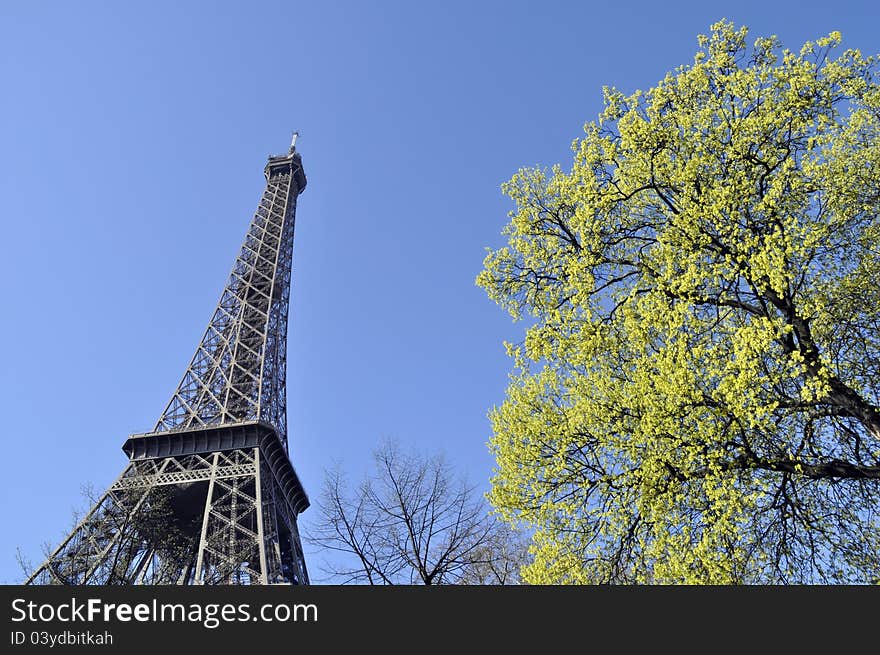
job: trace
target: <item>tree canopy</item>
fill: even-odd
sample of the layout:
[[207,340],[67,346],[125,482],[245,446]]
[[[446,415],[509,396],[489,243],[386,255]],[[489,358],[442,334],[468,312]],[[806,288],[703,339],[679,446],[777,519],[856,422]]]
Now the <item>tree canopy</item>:
[[528,323],[522,343],[507,345],[515,364],[505,401],[491,412],[496,470],[489,499],[506,518],[533,526],[532,563],[524,569],[525,579],[536,583],[594,582],[723,583],[868,582],[880,580],[880,221],[880,99],[875,60],[855,50],[840,51],[841,35],[835,32],[790,52],[773,36],[748,42],[747,30],[722,20],[701,37],[693,63],[671,72],[650,90],[629,95],[606,87],[603,112],[574,143],[571,169],[522,168],[502,189],[516,203],[504,232],[508,245],[489,251],[477,281],[494,301]]

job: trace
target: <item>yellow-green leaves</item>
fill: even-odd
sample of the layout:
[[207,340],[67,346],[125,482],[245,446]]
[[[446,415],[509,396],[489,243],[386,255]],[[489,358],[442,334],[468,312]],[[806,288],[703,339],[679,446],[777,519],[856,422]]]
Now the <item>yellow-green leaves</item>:
[[750,48],[747,31],[722,20],[701,38],[693,64],[673,71],[651,89],[627,96],[611,87],[604,89],[605,109],[574,143],[571,169],[522,169],[502,188],[515,204],[505,231],[507,246],[489,252],[476,282],[515,317],[532,316],[521,347],[508,349],[516,365],[504,403],[491,412],[496,470],[490,494],[493,504],[508,520],[525,522],[536,530],[526,579],[540,583],[634,582],[717,583],[785,581],[859,581],[880,579],[877,517],[880,458],[880,97],[874,61],[851,49],[837,55],[841,34],[834,32],[794,52],[782,49],[776,37],[758,38]]

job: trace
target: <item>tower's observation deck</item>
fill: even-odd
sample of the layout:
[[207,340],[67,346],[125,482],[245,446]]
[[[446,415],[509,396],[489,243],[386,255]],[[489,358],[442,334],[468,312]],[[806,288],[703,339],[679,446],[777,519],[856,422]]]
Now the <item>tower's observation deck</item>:
[[292,170],[298,194],[303,192],[306,186],[307,182],[302,165],[301,155],[292,148],[292,152],[286,155],[274,156],[270,156],[267,164],[264,170],[264,174],[268,182],[274,176],[286,174]]

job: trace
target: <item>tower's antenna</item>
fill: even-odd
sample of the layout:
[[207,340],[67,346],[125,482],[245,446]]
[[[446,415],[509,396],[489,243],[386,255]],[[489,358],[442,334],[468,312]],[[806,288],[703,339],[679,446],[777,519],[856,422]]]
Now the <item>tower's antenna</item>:
[[297,140],[300,134],[299,131],[294,131],[292,137],[290,149],[292,153],[295,149],[295,145]]

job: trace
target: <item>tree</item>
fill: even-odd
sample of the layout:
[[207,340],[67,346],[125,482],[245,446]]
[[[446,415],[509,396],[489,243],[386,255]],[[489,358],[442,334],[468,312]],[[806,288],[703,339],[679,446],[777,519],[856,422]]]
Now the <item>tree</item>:
[[318,524],[307,539],[324,550],[345,554],[342,560],[325,561],[324,568],[338,582],[382,585],[403,584],[509,584],[519,582],[518,570],[525,560],[525,544],[505,525],[489,515],[487,505],[474,487],[455,477],[452,467],[443,458],[404,454],[397,445],[388,442],[374,452],[375,471],[351,493],[339,469],[327,471],[320,504]]
[[515,364],[505,402],[492,412],[492,448],[498,464],[489,498],[506,518],[534,525],[534,560],[523,572],[530,582],[787,583],[865,582],[880,579],[880,234],[880,99],[875,60],[851,49],[832,57],[842,38],[835,32],[792,53],[771,36],[747,45],[747,30],[722,20],[701,38],[693,64],[674,70],[649,91],[628,95],[606,88],[603,111],[574,144],[571,170],[522,169],[503,188],[516,204],[505,230],[508,245],[489,252],[476,282],[515,317],[532,317],[522,343],[507,346]]
[[520,569],[528,562],[528,541],[521,531],[513,530],[501,521],[492,521],[492,528],[484,542],[476,548],[470,558],[470,563],[463,571],[457,583],[471,585],[508,585],[521,583]]

